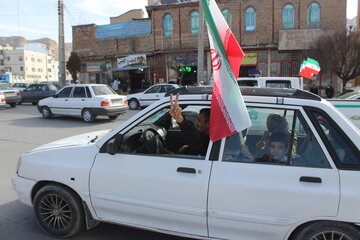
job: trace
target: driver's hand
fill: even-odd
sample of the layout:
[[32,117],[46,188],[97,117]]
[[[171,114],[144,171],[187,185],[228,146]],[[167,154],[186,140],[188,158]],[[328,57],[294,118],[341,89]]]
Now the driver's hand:
[[179,93],[177,93],[175,100],[174,102],[173,99],[173,94],[170,94],[170,112],[169,112],[172,118],[173,117],[178,123],[182,123],[184,119],[182,115],[181,114],[182,109],[179,105],[178,103]]

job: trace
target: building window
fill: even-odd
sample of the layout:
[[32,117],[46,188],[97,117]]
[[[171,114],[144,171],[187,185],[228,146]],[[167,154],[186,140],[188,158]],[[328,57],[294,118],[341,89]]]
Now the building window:
[[310,4],[308,8],[308,27],[311,28],[319,28],[320,26],[320,7],[318,3],[314,2]]
[[282,18],[283,28],[286,29],[290,29],[294,28],[294,6],[290,4],[288,4],[284,6],[282,14]]
[[20,66],[20,71],[24,71],[24,70],[23,66]]
[[163,22],[163,32],[164,36],[172,36],[173,32],[173,24],[172,15],[168,13],[164,15]]
[[198,34],[199,32],[199,12],[197,11],[192,11],[190,15],[190,30],[192,34]]
[[223,9],[222,12],[222,14],[227,23],[230,28],[231,28],[232,21],[232,17],[230,11],[227,9]]
[[32,68],[32,72],[36,72],[36,68]]
[[8,60],[6,61],[10,61],[10,56],[9,56],[5,58]]
[[11,67],[5,67],[5,72],[11,72]]
[[4,64],[4,60],[2,59],[0,59],[0,65],[3,66]]
[[248,31],[254,31],[256,28],[256,13],[254,8],[252,7],[250,7],[245,10],[245,30]]
[[35,58],[32,57],[31,60],[33,62],[35,62]]
[[19,56],[19,61],[23,61],[23,57],[21,56]]

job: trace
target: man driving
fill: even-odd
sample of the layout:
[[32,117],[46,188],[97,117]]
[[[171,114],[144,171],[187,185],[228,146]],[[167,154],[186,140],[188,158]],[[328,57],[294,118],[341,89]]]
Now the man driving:
[[200,155],[205,156],[206,154],[209,142],[209,132],[210,108],[204,108],[200,110],[197,121],[196,121],[195,125],[190,121],[184,118],[181,113],[182,109],[178,103],[179,94],[176,95],[175,100],[173,100],[173,96],[174,95],[170,94],[170,114],[172,118],[176,120],[180,127],[182,131],[185,131],[191,133],[191,139],[187,139],[188,144],[183,146],[179,149],[179,153],[185,154],[196,155]]

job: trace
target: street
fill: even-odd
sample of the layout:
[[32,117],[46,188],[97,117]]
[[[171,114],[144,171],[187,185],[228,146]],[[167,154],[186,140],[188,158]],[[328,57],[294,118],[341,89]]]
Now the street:
[[[59,117],[52,119],[46,120],[42,118],[36,107],[30,104],[25,104],[12,108],[8,108],[4,110],[0,110],[0,217],[0,240],[33,239],[41,240],[50,239],[56,239],[48,235],[40,229],[35,219],[32,208],[20,203],[16,195],[11,186],[11,176],[15,173],[17,161],[21,154],[38,146],[55,140],[83,133],[105,129],[109,129],[114,128],[135,114],[140,111],[129,111],[114,121],[110,121],[107,117],[98,117],[93,124],[84,123],[81,118]],[[88,231],[82,231],[70,239],[92,239],[153,240],[179,240],[186,239],[162,234],[139,230],[111,224],[101,223],[96,227]]]

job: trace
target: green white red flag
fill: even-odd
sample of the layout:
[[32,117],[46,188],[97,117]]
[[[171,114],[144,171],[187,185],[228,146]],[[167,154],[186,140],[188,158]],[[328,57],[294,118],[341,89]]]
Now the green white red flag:
[[212,102],[210,120],[210,140],[216,141],[250,127],[251,123],[249,116],[236,79],[238,77],[241,62],[244,57],[244,54],[241,48],[218,7],[215,0],[201,0],[203,5],[204,13],[208,31],[211,53],[214,81],[212,93]]
[[300,69],[299,76],[304,77],[310,79],[314,78],[312,77],[318,75],[321,69],[319,64],[316,60],[309,58],[308,57],[306,61],[305,59],[301,65]]

